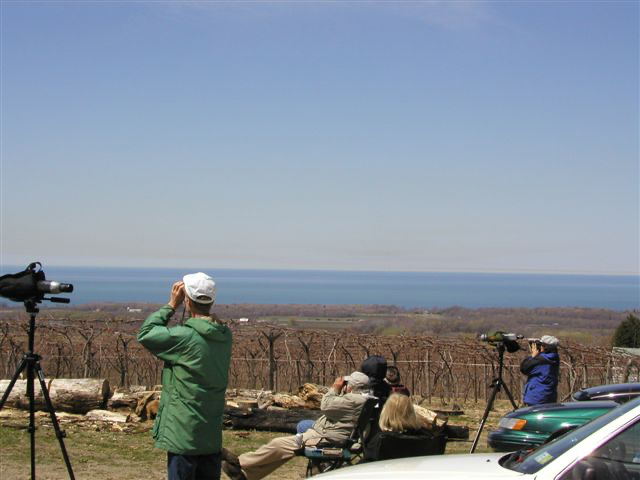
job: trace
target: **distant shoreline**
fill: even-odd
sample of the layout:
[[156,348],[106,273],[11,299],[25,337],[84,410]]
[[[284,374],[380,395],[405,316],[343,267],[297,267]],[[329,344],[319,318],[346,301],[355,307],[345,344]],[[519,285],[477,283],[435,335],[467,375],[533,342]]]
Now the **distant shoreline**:
[[[640,276],[627,276],[503,273],[451,273],[290,270],[206,269],[214,277],[218,290],[218,303],[225,304],[281,305],[286,304],[311,305],[394,305],[409,309],[442,309],[457,306],[468,308],[505,308],[567,307],[602,308],[618,311],[640,309]],[[68,296],[74,305],[97,303],[165,303],[172,284],[193,270],[169,268],[53,267],[44,266],[47,279],[74,284],[74,292]]]
[[[618,309],[601,307],[577,306],[535,306],[531,307],[505,306],[467,307],[455,305],[444,307],[407,307],[390,304],[334,304],[312,303],[224,303],[216,302],[213,309],[220,308],[230,309],[241,308],[260,308],[313,309],[317,308],[326,309],[348,310],[356,308],[367,309],[372,308],[409,313],[413,312],[430,313],[445,311],[458,310],[473,312],[488,312],[495,311],[502,312],[517,311],[524,312],[547,311],[582,311],[609,312],[617,314],[640,314],[640,308],[634,308]],[[158,309],[167,304],[166,303],[135,301],[128,302],[124,301],[107,301],[79,303],[72,302],[67,304],[55,303],[45,300],[37,306],[42,311],[49,309],[57,311],[62,310],[93,311],[117,311],[132,308],[150,311]],[[0,297],[0,313],[4,310],[24,310],[22,302],[14,302]],[[181,313],[183,307],[178,308]]]

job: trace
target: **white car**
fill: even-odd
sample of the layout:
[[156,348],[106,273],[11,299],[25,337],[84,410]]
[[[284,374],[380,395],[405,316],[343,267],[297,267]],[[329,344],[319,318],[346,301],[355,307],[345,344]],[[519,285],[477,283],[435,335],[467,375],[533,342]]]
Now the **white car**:
[[323,480],[464,480],[487,479],[558,480],[640,480],[640,397],[611,411],[585,425],[569,432],[553,441],[525,454],[472,454],[417,457],[367,463],[330,472],[314,477]]

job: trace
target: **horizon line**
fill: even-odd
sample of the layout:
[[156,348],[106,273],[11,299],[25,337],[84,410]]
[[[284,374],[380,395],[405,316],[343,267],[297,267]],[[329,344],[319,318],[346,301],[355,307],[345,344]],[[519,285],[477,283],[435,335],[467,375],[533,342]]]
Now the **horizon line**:
[[[529,269],[516,270],[496,269],[480,269],[474,270],[452,269],[398,270],[392,269],[384,270],[372,268],[348,268],[294,267],[225,267],[209,265],[195,267],[192,265],[172,266],[117,264],[107,265],[82,263],[76,264],[72,263],[68,264],[54,262],[46,265],[65,268],[98,268],[115,269],[119,268],[134,269],[166,269],[205,270],[209,269],[247,271],[270,271],[331,272],[358,273],[424,273],[447,274],[494,274],[517,275],[564,275],[599,276],[640,277],[640,272],[607,272],[562,270],[558,271]],[[23,268],[17,264],[6,264],[0,263],[0,270],[10,267]]]

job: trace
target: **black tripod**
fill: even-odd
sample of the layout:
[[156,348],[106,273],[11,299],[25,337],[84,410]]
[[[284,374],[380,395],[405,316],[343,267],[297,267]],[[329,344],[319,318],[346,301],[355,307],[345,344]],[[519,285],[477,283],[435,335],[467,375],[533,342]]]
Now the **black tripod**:
[[495,345],[499,355],[498,377],[492,380],[491,387],[492,390],[477,433],[473,442],[470,453],[474,453],[484,426],[492,407],[497,394],[503,387],[515,411],[517,406],[511,393],[503,379],[502,375],[503,369],[503,360],[505,349],[505,345],[502,341]]
[[[56,417],[53,405],[50,398],[43,371],[40,362],[41,357],[34,352],[35,322],[35,318],[39,310],[36,306],[37,299],[33,299],[24,301],[25,309],[30,315],[30,320],[28,332],[28,350],[24,355],[0,402],[0,410],[2,409],[22,371],[26,369],[27,375],[27,395],[29,399],[29,423],[31,463],[31,479],[35,480],[35,406],[34,379],[36,375],[38,379],[55,432],[59,442],[62,453],[70,479],[75,480],[71,464],[63,440],[65,433],[61,431]],[[64,299],[55,299],[59,301]]]

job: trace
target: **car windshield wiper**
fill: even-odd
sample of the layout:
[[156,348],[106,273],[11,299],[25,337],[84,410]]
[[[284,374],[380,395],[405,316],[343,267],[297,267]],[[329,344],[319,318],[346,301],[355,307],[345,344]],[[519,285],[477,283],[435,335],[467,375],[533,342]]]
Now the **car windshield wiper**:
[[501,457],[498,463],[503,467],[515,471],[516,469],[523,461],[534,449],[522,449],[514,452],[503,457]]

